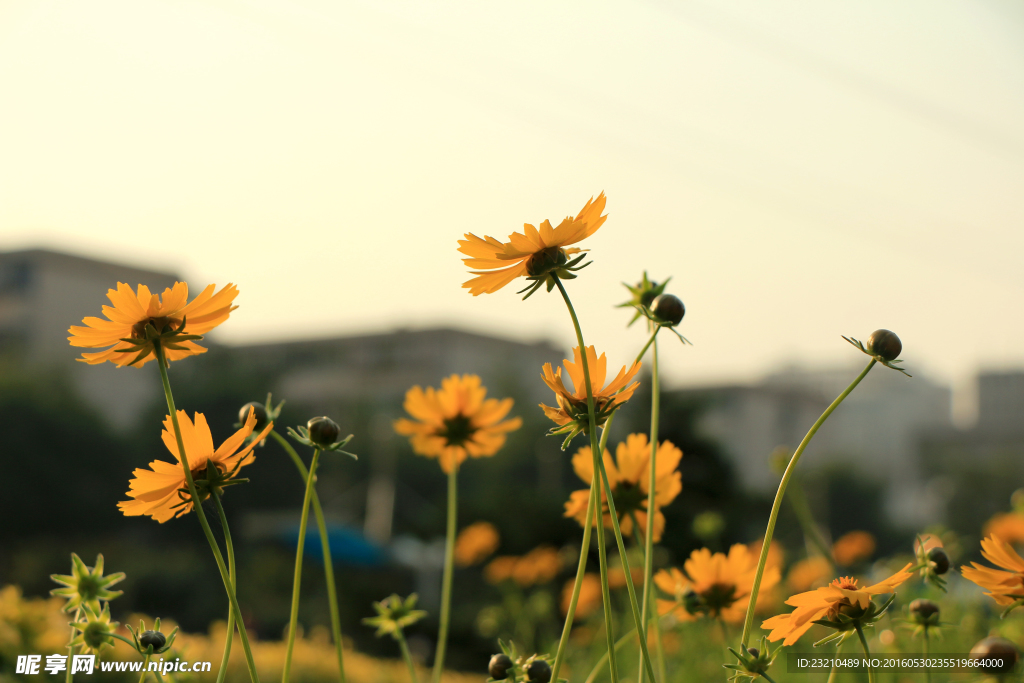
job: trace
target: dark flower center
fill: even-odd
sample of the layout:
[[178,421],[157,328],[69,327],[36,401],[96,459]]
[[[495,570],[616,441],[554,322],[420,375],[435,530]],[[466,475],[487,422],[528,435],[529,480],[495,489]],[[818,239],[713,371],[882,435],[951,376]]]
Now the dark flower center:
[[558,269],[563,266],[568,262],[568,258],[563,249],[559,247],[549,247],[532,255],[527,262],[527,271],[530,276],[537,277]]
[[638,484],[630,482],[620,482],[612,493],[612,496],[616,507],[616,511],[620,517],[626,516],[631,512],[646,510],[647,495],[641,490]]
[[715,583],[702,592],[701,596],[707,606],[707,610],[711,615],[716,616],[724,609],[730,607],[737,599],[736,590],[736,586],[732,584],[719,583]]
[[133,338],[142,339],[146,337],[145,328],[151,324],[159,334],[169,328],[173,329],[181,324],[181,320],[164,316],[160,317],[148,318],[133,325],[131,336]]
[[453,446],[462,446],[467,441],[471,439],[478,429],[474,426],[470,417],[460,414],[451,418],[445,419],[443,428],[438,431],[437,435],[445,439],[448,445]]

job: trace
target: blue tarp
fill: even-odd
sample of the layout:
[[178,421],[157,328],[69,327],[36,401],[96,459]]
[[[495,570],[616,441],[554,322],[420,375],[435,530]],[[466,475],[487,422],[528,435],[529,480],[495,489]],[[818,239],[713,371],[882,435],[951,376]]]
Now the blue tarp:
[[[329,525],[327,529],[332,562],[372,566],[384,564],[387,558],[385,550],[372,542],[365,539],[361,532],[349,527],[338,525]],[[303,554],[307,557],[322,560],[323,556],[319,532],[314,524],[311,528],[307,527],[307,532]],[[297,525],[281,534],[281,539],[295,549],[298,545],[299,525]]]

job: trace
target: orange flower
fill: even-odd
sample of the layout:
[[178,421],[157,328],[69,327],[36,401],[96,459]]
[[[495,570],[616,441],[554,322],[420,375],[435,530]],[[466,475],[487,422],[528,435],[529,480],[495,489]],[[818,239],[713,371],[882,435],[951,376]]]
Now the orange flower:
[[487,582],[493,584],[498,584],[503,582],[512,578],[512,573],[518,560],[516,556],[498,556],[491,560],[484,568],[484,577]]
[[[194,425],[185,411],[178,411],[178,418],[182,439],[194,482],[201,500],[205,500],[212,492],[219,494],[225,486],[229,485],[241,467],[252,462],[251,450],[274,426],[269,422],[256,439],[243,447],[245,440],[253,433],[256,423],[255,411],[251,410],[242,428],[226,440],[215,451],[210,430],[204,415],[196,412]],[[134,500],[118,502],[118,506],[125,516],[147,515],[161,523],[186,514],[193,509],[170,415],[164,420],[163,442],[178,462],[152,461],[149,470],[136,469],[127,494]]]
[[[155,358],[153,334],[159,335],[168,361],[206,352],[206,349],[193,342],[226,320],[236,307],[231,305],[239,292],[231,283],[214,294],[215,285],[209,285],[194,299],[187,304],[188,285],[179,281],[171,288],[166,288],[161,296],[152,294],[146,286],[139,284],[137,294],[127,284],[118,283],[116,290],[108,290],[107,295],[113,306],[103,306],[102,310],[107,319],[88,317],[83,319],[85,327],[73,326],[69,328],[71,346],[93,348],[109,347],[103,351],[83,354],[79,361],[94,364],[110,361],[119,366],[142,365]],[[152,330],[147,335],[147,326]]]
[[534,289],[544,282],[549,273],[568,279],[576,276],[567,271],[575,265],[567,256],[584,251],[578,248],[564,248],[591,236],[607,218],[601,214],[607,200],[602,192],[596,200],[590,199],[575,218],[567,217],[554,229],[548,220],[541,222],[539,230],[531,224],[525,224],[523,232],[509,235],[507,244],[489,236],[481,238],[471,233],[464,234],[465,240],[459,240],[459,251],[471,258],[462,259],[467,267],[479,269],[470,271],[476,277],[462,284],[475,296],[484,293],[495,293],[517,277],[528,276],[536,280]]
[[802,592],[825,585],[827,581],[833,574],[832,564],[826,557],[815,555],[796,562],[790,569],[787,578],[788,587],[794,592]]
[[[757,568],[758,556],[751,553],[743,544],[734,544],[727,555],[720,553],[712,553],[706,548],[694,551],[684,564],[684,572],[674,568],[657,572],[654,577],[655,583],[660,590],[673,596],[673,600],[657,600],[659,614],[673,613],[679,620],[692,620],[701,614],[738,624],[744,617]],[[778,568],[766,566],[759,589],[766,590],[778,582],[780,577]]]
[[984,536],[995,536],[1009,543],[1014,544],[1024,542],[1024,515],[1016,512],[1002,513],[994,515],[984,526]]
[[395,432],[410,437],[411,446],[417,454],[437,458],[444,472],[449,473],[470,456],[476,458],[494,455],[505,444],[505,433],[519,428],[523,422],[517,417],[501,422],[513,405],[513,399],[485,399],[486,391],[477,375],[454,375],[442,380],[441,389],[413,387],[406,393],[404,409],[418,421],[403,418],[394,422]]
[[843,566],[849,566],[861,560],[866,559],[871,556],[875,549],[876,545],[874,537],[866,531],[851,531],[838,539],[833,545],[832,551],[837,564]]
[[[636,517],[642,531],[647,529],[647,510],[650,474],[650,447],[647,434],[630,434],[624,442],[620,442],[616,451],[617,462],[613,462],[607,449],[603,456],[613,499],[619,519],[621,532],[626,536],[632,532],[632,516]],[[654,529],[653,540],[659,542],[665,523],[661,508],[671,503],[682,490],[681,474],[677,469],[683,453],[669,441],[663,441],[657,451]],[[566,503],[564,516],[574,518],[583,526],[590,498],[590,489],[574,491]],[[583,481],[589,483],[593,476],[593,457],[590,447],[584,447],[577,452],[572,461],[574,470]],[[613,528],[606,492],[602,486],[602,508],[605,528]]]
[[[567,442],[579,432],[589,432],[589,424],[586,387],[581,355],[579,347],[574,347],[574,362],[565,359],[563,364],[574,388],[571,392],[564,386],[561,367],[554,371],[550,362],[543,366],[542,379],[556,394],[557,408],[539,404],[546,416],[560,426],[552,430],[552,434],[570,432]],[[607,358],[603,353],[598,357],[594,346],[588,346],[586,350],[595,406],[596,425],[601,426],[615,409],[628,401],[640,382],[629,383],[639,371],[641,364],[637,361],[627,369],[625,365],[607,386],[603,386],[607,373]]]
[[490,584],[497,584],[510,579],[525,588],[537,584],[546,583],[554,579],[562,567],[557,550],[548,546],[539,546],[522,557],[508,556],[500,556],[493,559],[484,569],[484,577]]
[[791,596],[785,603],[796,608],[793,612],[773,617],[764,621],[760,627],[772,630],[767,639],[772,642],[785,638],[783,645],[792,645],[812,626],[815,620],[826,618],[833,620],[845,609],[849,611],[855,607],[865,610],[869,608],[872,596],[894,592],[895,588],[914,575],[907,570],[914,565],[910,562],[899,571],[878,584],[862,588],[858,586],[858,579],[844,577],[835,580],[828,586]]
[[991,596],[1000,606],[1009,606],[1024,598],[1024,560],[1013,548],[1010,543],[998,536],[989,536],[981,541],[982,555],[986,560],[1008,571],[990,568],[972,561],[971,566],[961,566],[961,572],[964,577],[989,591],[987,595]]
[[[575,612],[575,618],[586,618],[598,610],[602,603],[602,588],[599,575],[592,573],[586,573],[583,577]],[[561,596],[561,612],[567,616],[576,579],[570,579],[564,584]]]
[[493,554],[500,542],[500,537],[496,528],[488,522],[477,522],[465,528],[458,534],[454,551],[456,565],[464,567],[477,564]]
[[[626,574],[624,570],[620,565],[615,567],[609,567],[607,572],[609,589],[620,589],[626,587]],[[630,573],[634,586],[642,586],[644,579],[644,570],[642,566],[631,566]]]

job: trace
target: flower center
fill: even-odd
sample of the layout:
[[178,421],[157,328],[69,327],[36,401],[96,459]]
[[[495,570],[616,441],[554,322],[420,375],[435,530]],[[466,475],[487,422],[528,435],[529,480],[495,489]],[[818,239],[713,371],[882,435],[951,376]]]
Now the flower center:
[[846,590],[858,590],[858,581],[856,578],[848,577],[842,577],[835,580],[830,584],[834,587]]
[[478,429],[472,422],[471,417],[460,414],[444,420],[444,426],[436,432],[438,436],[444,438],[449,446],[461,446],[467,441],[471,439]]
[[146,336],[145,328],[151,324],[159,334],[169,328],[173,329],[180,325],[181,320],[164,316],[160,317],[148,318],[139,322],[132,326],[131,338],[144,339]]
[[560,247],[549,247],[532,255],[527,262],[527,271],[529,276],[534,277],[538,277],[564,266],[568,261],[568,257]]
[[611,492],[616,508],[617,513],[621,517],[629,513],[646,509],[647,495],[642,492],[638,484],[627,482],[619,482],[615,489]]
[[735,584],[718,583],[714,583],[700,594],[707,606],[708,612],[713,616],[717,616],[722,610],[731,606],[737,599]]

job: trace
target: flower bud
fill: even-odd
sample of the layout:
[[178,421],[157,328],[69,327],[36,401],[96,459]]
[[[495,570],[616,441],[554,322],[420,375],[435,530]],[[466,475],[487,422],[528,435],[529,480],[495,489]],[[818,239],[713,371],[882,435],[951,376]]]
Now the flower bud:
[[265,408],[262,403],[255,402],[251,402],[243,405],[239,412],[239,423],[244,424],[248,417],[251,409],[253,410],[256,421],[254,431],[261,431],[266,425],[268,416]]
[[916,599],[910,603],[909,608],[911,614],[917,624],[926,625],[936,625],[938,621],[940,609],[938,605],[931,600],[923,599]]
[[948,556],[942,547],[933,547],[928,551],[927,556],[928,561],[932,569],[936,575],[944,575],[949,569],[950,565],[950,561]]
[[747,650],[748,654],[752,657],[756,659],[759,657],[760,653],[757,647],[748,647]]
[[685,307],[682,301],[677,297],[671,294],[662,294],[653,301],[651,308],[655,317],[663,321],[670,326],[675,326],[679,324],[685,315]]
[[685,610],[692,615],[697,615],[707,611],[707,606],[703,597],[691,588],[688,588],[681,599]]
[[310,441],[319,446],[324,447],[330,446],[338,441],[341,433],[340,427],[334,421],[327,417],[317,417],[311,419],[306,423]]
[[900,354],[902,350],[902,344],[898,336],[894,333],[885,329],[880,329],[873,332],[868,339],[866,347],[870,354],[878,356],[888,362],[895,360]]
[[971,650],[970,655],[973,660],[989,660],[989,666],[979,666],[978,669],[987,673],[1006,673],[1012,671],[1018,657],[1018,651],[1013,643],[1005,639],[997,637],[989,637],[979,641]]
[[150,630],[145,630],[139,637],[139,643],[144,647],[152,646],[156,650],[163,647],[166,643],[166,638],[164,634],[158,631]]
[[491,678],[497,680],[503,680],[507,678],[509,670],[513,667],[513,661],[505,654],[494,654],[489,663],[488,672]]
[[550,666],[546,661],[538,659],[532,662],[526,669],[527,679],[530,683],[547,683],[551,680],[552,670]]

